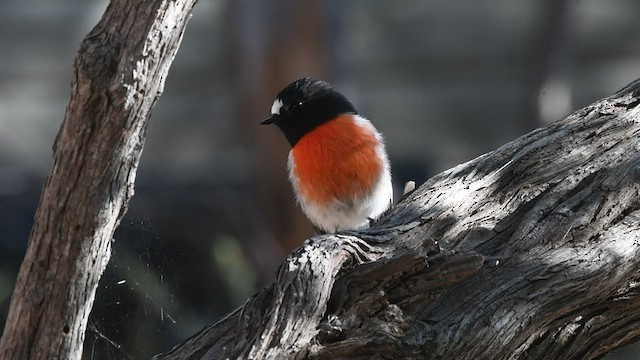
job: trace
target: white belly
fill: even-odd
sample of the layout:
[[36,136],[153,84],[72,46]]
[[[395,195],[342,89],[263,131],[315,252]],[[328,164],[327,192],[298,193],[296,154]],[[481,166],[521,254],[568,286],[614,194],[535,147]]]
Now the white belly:
[[331,233],[343,230],[352,230],[365,228],[369,226],[370,219],[376,219],[386,210],[392,205],[392,189],[390,173],[385,172],[369,195],[359,198],[354,199],[349,203],[335,199],[329,206],[319,206],[315,203],[306,201],[301,196],[298,200],[302,209],[305,214],[316,227],[326,232]]

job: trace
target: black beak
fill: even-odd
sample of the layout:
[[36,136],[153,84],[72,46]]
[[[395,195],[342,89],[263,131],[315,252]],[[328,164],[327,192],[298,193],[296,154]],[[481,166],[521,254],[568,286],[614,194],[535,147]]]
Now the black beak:
[[260,125],[264,125],[273,124],[275,122],[275,118],[272,116],[265,119],[261,122],[260,121]]

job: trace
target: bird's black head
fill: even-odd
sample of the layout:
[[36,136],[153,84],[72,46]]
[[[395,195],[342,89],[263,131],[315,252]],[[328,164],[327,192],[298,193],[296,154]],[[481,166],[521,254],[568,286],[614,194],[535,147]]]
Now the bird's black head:
[[263,124],[274,124],[278,126],[293,148],[300,138],[318,126],[344,113],[351,113],[356,114],[355,108],[343,95],[333,89],[327,82],[306,77],[292,82],[279,93],[271,109],[271,116],[260,123]]

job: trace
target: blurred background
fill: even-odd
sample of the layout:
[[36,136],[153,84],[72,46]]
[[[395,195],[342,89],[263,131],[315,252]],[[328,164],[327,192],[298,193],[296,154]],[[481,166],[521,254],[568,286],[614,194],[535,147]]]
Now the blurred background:
[[[136,185],[136,194],[115,236],[116,242],[112,258],[99,287],[85,342],[85,359],[144,359],[163,351],[242,304],[247,297],[272,280],[276,268],[290,251],[314,232],[295,204],[286,177],[287,142],[276,128],[256,125],[268,114],[276,92],[294,79],[308,75],[328,80],[385,134],[397,191],[408,179],[421,183],[434,174],[471,159],[622,88],[640,75],[640,3],[636,0],[484,0],[406,0],[402,2],[374,0],[201,0],[197,5],[159,101],[152,115]],[[4,323],[12,289],[25,249],[40,192],[51,163],[51,148],[68,102],[73,59],[83,37],[97,22],[107,5],[106,0],[0,0],[0,299],[0,328]],[[609,355],[606,359],[637,359],[640,351],[630,347]]]

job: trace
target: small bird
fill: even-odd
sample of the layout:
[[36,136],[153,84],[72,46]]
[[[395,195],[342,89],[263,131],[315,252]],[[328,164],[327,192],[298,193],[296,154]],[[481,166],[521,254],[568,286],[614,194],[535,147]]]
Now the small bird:
[[371,221],[377,218],[391,206],[393,195],[389,162],[382,136],[368,120],[358,114],[354,107],[343,95],[332,88],[327,82],[306,77],[293,82],[280,91],[271,108],[271,115],[260,124],[276,124],[292,147],[288,157],[288,173],[297,201],[318,233],[332,233],[343,230],[352,230],[368,227]]

